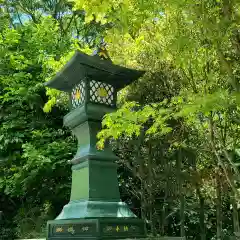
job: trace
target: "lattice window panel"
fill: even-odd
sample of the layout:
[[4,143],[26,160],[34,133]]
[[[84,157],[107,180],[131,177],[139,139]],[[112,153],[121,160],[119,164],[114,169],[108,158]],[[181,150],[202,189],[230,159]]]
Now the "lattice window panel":
[[90,83],[90,101],[104,104],[109,105],[114,105],[114,87],[109,84],[101,82],[98,82],[94,80],[91,80]]
[[72,106],[74,108],[78,107],[79,106],[84,102],[85,96],[85,83],[86,82],[82,81],[74,87],[71,94]]

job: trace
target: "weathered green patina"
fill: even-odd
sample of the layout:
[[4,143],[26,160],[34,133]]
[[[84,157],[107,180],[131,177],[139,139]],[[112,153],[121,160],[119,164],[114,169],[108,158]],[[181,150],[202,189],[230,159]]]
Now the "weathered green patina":
[[70,102],[72,110],[64,118],[64,125],[70,128],[78,140],[78,149],[75,156],[71,161],[72,165],[72,184],[70,201],[55,220],[48,223],[48,240],[56,239],[114,239],[134,237],[140,238],[145,236],[145,227],[143,221],[138,219],[125,203],[121,201],[118,185],[117,174],[117,166],[115,162],[118,159],[107,145],[103,151],[96,148],[97,138],[97,134],[101,128],[101,122],[104,115],[115,110],[116,106],[117,91],[118,91],[143,75],[144,72],[130,69],[114,65],[111,61],[102,60],[97,56],[89,56],[80,52],[78,50],[69,62],[57,75],[54,79],[45,84],[46,86],[63,91],[68,92],[70,96]]

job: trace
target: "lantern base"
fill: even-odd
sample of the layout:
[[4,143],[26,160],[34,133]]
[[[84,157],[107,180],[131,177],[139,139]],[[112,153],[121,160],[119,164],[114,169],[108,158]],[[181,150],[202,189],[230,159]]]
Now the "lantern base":
[[124,202],[117,202],[99,201],[80,200],[76,201],[71,201],[66,205],[64,207],[62,211],[58,217],[55,219],[58,220],[76,219],[97,218],[136,218],[135,214],[134,214]]
[[85,239],[94,240],[109,239],[146,238],[146,231],[144,221],[136,218],[101,218],[97,219],[91,218],[93,219],[79,219],[59,220],[49,221],[47,228],[48,231],[47,236],[47,240],[64,240],[68,239],[81,240]]

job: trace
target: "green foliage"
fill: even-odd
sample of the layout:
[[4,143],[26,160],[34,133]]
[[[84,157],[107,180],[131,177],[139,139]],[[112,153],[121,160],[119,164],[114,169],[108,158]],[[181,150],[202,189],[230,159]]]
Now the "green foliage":
[[[232,193],[236,202],[240,200],[239,191],[240,177],[238,163],[240,159],[234,155],[239,146],[239,71],[239,18],[238,13],[239,1],[230,1],[226,0],[214,1],[203,0],[199,1],[168,1],[104,1],[100,2],[80,0],[73,0],[76,8],[85,10],[89,20],[94,17],[103,23],[111,22],[113,27],[106,32],[105,40],[109,43],[108,48],[112,57],[116,63],[153,72],[161,72],[164,61],[165,66],[173,66],[179,77],[176,84],[167,78],[165,82],[169,81],[175,88],[170,87],[150,100],[143,100],[142,93],[146,91],[147,84],[151,85],[151,82],[147,76],[137,84],[145,87],[138,88],[139,92],[129,89],[123,95],[132,101],[138,101],[134,103],[126,103],[115,113],[106,116],[103,121],[103,129],[99,136],[99,147],[102,148],[106,139],[116,139],[125,142],[142,138],[147,152],[153,144],[151,140],[157,141],[159,146],[167,144],[167,149],[162,151],[168,153],[176,151],[185,150],[193,152],[195,163],[193,165],[193,157],[186,157],[187,161],[192,164],[191,188],[196,189],[196,195],[199,199],[200,209],[202,210],[208,199],[215,201],[211,196],[210,189],[216,189],[229,198]],[[146,155],[143,159],[144,164],[135,169],[137,179],[141,176],[141,182],[147,182],[143,171],[150,161]],[[203,224],[206,212],[199,210],[200,227],[201,239],[211,239],[206,235]],[[216,175],[216,170],[221,177],[224,190],[219,188],[211,178]],[[239,220],[233,216],[235,231],[239,231]],[[220,218],[217,218],[218,233],[222,231]],[[131,158],[123,162],[124,166],[132,166]],[[152,91],[156,93],[160,83],[156,81]],[[153,168],[157,169],[161,164],[157,162]],[[134,91],[135,99],[130,96]],[[187,171],[188,167],[184,165],[183,169]],[[219,201],[216,205],[219,213]],[[138,156],[144,156],[142,151]],[[151,173],[153,177],[158,173]],[[164,155],[167,161],[169,156]],[[149,222],[150,216],[146,216]],[[152,182],[156,179],[152,177]]]
[[[76,149],[75,139],[71,135],[69,131],[62,126],[62,118],[67,112],[65,101],[66,97],[51,92],[47,92],[43,84],[55,74],[57,70],[79,45],[85,46],[84,40],[74,39],[71,32],[83,22],[79,16],[74,16],[76,23],[73,28],[69,21],[73,13],[63,19],[55,18],[51,15],[39,16],[37,3],[33,3],[34,9],[30,10],[26,5],[28,1],[5,1],[1,7],[0,17],[3,23],[0,30],[0,111],[0,206],[4,213],[4,229],[0,234],[0,239],[8,239],[43,236],[47,219],[53,219],[59,212],[70,193],[71,170],[68,163]],[[47,113],[42,110],[52,100],[51,96],[56,97],[56,104],[49,107],[52,111]],[[68,26],[69,30],[63,34],[63,30]],[[59,8],[57,15],[64,9]],[[20,25],[18,17],[22,18]],[[14,15],[18,10],[19,16]],[[27,13],[30,18],[26,18]]]
[[[21,239],[22,238],[43,238],[45,237],[46,229],[46,221],[49,220],[54,217],[51,213],[51,206],[47,201],[43,206],[42,208],[39,208],[39,206],[29,205],[30,206],[25,206],[25,205],[20,208],[19,209],[14,221],[17,225],[16,232],[17,237]],[[21,221],[21,225],[17,224]]]
[[[5,216],[5,227],[1,238],[10,239],[15,237],[9,229],[15,228],[18,237],[42,237],[45,221],[55,217],[69,197],[70,185],[70,167],[67,162],[75,151],[75,141],[68,131],[62,127],[62,116],[67,113],[66,95],[54,90],[44,88],[44,82],[50,79],[68,60],[76,49],[80,49],[88,53],[104,38],[111,56],[115,63],[138,69],[145,69],[147,72],[143,78],[120,93],[119,110],[103,117],[103,129],[99,134],[99,148],[103,148],[105,140],[110,139],[114,150],[120,158],[119,178],[123,199],[131,205],[136,213],[144,218],[152,235],[187,235],[188,239],[197,239],[200,232],[201,240],[219,238],[229,235],[236,231],[239,224],[235,214],[233,220],[235,229],[232,223],[232,209],[237,212],[237,202],[239,198],[239,151],[240,147],[239,136],[239,101],[239,1],[190,0],[114,1],[79,0],[69,1],[49,1],[9,0],[1,2],[0,15],[0,206],[4,206]],[[222,180],[220,186],[216,182],[216,176]],[[222,237],[216,234],[217,228],[222,233]]]
[[[237,123],[232,121],[239,118],[239,67],[238,63],[239,55],[238,30],[239,19],[236,12],[239,6],[238,1],[225,1],[211,2],[203,0],[198,3],[194,1],[151,1],[147,3],[140,1],[128,1],[116,2],[105,1],[98,4],[94,1],[75,0],[75,8],[84,9],[89,18],[95,17],[100,21],[109,21],[115,26],[106,33],[106,39],[109,43],[109,49],[116,62],[137,68],[144,68],[150,71],[156,70],[159,58],[178,69],[182,77],[181,88],[179,95],[169,100],[158,103],[154,114],[151,106],[146,106],[153,112],[148,116],[149,113],[145,106],[139,111],[133,113],[131,108],[125,107],[117,113],[105,118],[103,125],[108,127],[98,136],[103,139],[99,143],[101,148],[105,139],[111,137],[116,138],[124,134],[131,137],[135,134],[139,135],[141,125],[147,121],[145,117],[150,117],[153,122],[147,133],[156,134],[168,134],[172,129],[168,126],[168,122],[174,119],[182,118],[187,125],[203,135],[205,130],[209,133],[205,136],[206,145],[210,140],[212,149],[225,173],[231,187],[236,190],[229,178],[224,164],[220,159],[220,155],[229,155],[225,152],[234,152],[239,143],[236,137],[238,133]],[[230,164],[238,179],[240,175],[234,165]],[[152,65],[143,63],[142,59],[148,60],[152,58]],[[125,51],[120,50],[126,46]],[[121,120],[123,116],[126,121]],[[230,162],[227,156],[226,161]]]

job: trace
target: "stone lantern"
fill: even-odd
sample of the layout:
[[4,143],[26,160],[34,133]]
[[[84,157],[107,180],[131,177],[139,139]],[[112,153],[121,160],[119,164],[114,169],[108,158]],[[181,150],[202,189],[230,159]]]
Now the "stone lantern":
[[97,138],[97,134],[101,129],[101,122],[104,115],[116,110],[116,106],[117,92],[142,76],[145,72],[130,69],[115,65],[110,61],[101,59],[98,55],[94,56],[90,56],[78,51],[77,51],[73,57],[53,79],[45,84],[47,87],[57,89],[68,93],[70,98],[71,111],[64,118],[64,125],[69,127],[78,140],[78,146],[77,153],[71,161],[72,165],[72,183],[70,200],[56,219],[48,222],[47,239],[51,240],[70,239],[80,240],[81,239],[110,239],[133,238],[141,238],[145,236],[145,226],[144,222],[136,217],[126,204],[121,201],[118,187],[116,157],[108,146],[103,150],[96,149]]

